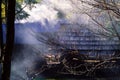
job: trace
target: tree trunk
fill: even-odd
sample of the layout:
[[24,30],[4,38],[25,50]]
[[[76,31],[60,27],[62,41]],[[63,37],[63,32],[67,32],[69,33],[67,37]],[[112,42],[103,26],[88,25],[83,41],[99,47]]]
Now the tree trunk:
[[[1,64],[2,60],[3,48],[3,36],[2,23],[2,16],[0,14],[0,80],[1,80],[1,71],[2,73],[1,66],[2,68]],[[0,6],[1,6],[2,1],[0,0]],[[0,7],[0,11],[1,12],[2,11]]]
[[[2,16],[0,14],[0,63],[2,59],[3,47],[3,35],[2,22]],[[1,5],[2,1],[0,0],[0,7]],[[1,8],[0,8],[0,12],[2,12]]]
[[6,46],[4,54],[3,68],[2,79],[3,80],[10,80],[11,65],[11,58],[13,50],[14,44],[14,27],[15,13],[15,4],[16,0],[11,0],[13,1],[9,0],[8,1],[7,16],[6,15],[7,19],[6,23],[7,31],[6,42]]

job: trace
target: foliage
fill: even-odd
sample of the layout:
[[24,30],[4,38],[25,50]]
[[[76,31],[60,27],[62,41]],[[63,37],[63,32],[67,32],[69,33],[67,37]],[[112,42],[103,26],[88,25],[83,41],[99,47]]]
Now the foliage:
[[[32,9],[33,5],[38,3],[42,0],[16,0],[16,8],[15,12],[16,16],[15,15],[16,20],[20,20],[25,19],[30,15],[24,10],[25,7],[29,7],[27,8]],[[2,16],[3,22],[6,16],[6,12],[5,8],[6,10],[5,5],[8,3],[5,3],[5,0],[3,0],[2,4],[1,8],[2,6]]]
[[[17,0],[16,5],[16,19],[19,20],[27,18],[29,15],[26,11],[24,11],[25,6],[26,7],[29,7],[29,9],[32,9],[33,5],[36,4],[42,0]],[[23,7],[21,6],[24,5]]]
[[2,7],[2,12],[1,15],[2,13],[2,18],[5,17],[5,6],[2,2],[1,9]]
[[15,10],[16,14],[16,19],[19,20],[27,18],[29,15],[28,13],[23,10],[21,3],[16,3],[16,12]]

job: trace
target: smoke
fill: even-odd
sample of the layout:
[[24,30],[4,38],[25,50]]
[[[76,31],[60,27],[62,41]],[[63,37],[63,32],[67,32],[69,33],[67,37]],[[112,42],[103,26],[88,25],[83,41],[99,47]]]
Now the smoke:
[[[43,54],[48,52],[47,47],[47,46],[39,41],[38,41],[34,35],[39,34],[44,31],[45,31],[45,28],[41,30],[38,30],[44,25],[39,24],[41,23],[35,22],[34,23],[30,23],[16,24],[15,27],[15,46],[12,58],[11,74],[11,80],[27,80],[28,76],[26,72],[26,70],[30,67],[32,68],[36,66],[36,64],[39,64],[41,66],[40,62],[44,61],[43,60]],[[35,62],[38,61],[39,61],[39,63]]]
[[46,25],[44,22],[45,18],[46,19],[50,22],[50,25],[55,25],[57,22],[57,11],[56,11],[52,8],[44,4],[40,5],[41,4],[37,4],[36,7],[31,10],[30,10],[26,8],[25,11],[26,11],[32,16],[28,16],[30,17],[24,20],[19,21],[22,23],[29,22],[40,22],[43,24],[41,25]]
[[[76,0],[72,3],[71,1],[73,0],[68,1],[70,0],[61,0],[63,1],[57,0],[43,0],[41,3],[34,5],[35,6],[31,9],[33,10],[29,10],[26,6],[25,11],[28,12],[30,14],[29,18],[25,19],[26,20],[21,20],[20,23],[33,22],[41,22],[42,25],[47,25],[43,22],[47,19],[50,24],[49,23],[50,27],[57,27],[53,25],[56,25],[59,21],[63,20],[66,20],[72,23],[77,23],[75,22],[82,24],[80,23],[88,24],[90,18],[85,14],[83,15],[82,13],[85,9],[86,11],[86,7],[88,10],[88,6],[84,4],[84,5],[79,1]],[[63,17],[61,18],[59,17],[59,13],[63,14]],[[46,27],[48,28],[48,26],[43,26]]]
[[[78,15],[77,17],[76,14],[71,14],[71,10],[73,10],[72,4],[67,0],[61,0],[63,1],[57,0],[45,0],[40,4],[35,4],[31,11],[27,8],[24,9],[31,15],[27,18],[27,19],[19,21],[19,22],[15,27],[15,46],[14,50],[12,63],[11,70],[11,80],[27,80],[28,77],[26,73],[26,69],[29,67],[34,67],[34,61],[41,61],[44,59],[40,56],[42,56],[42,54],[50,52],[48,50],[48,46],[42,43],[38,40],[37,39],[35,35],[40,33],[43,32],[53,32],[57,30],[60,26],[61,22],[65,22],[72,21],[70,22],[76,21],[84,23],[89,19],[86,20],[86,16],[82,16],[81,18],[78,19]],[[63,14],[64,17],[60,18],[58,17],[58,13]],[[82,17],[84,17],[84,21],[79,21],[83,19]],[[40,77],[43,78],[43,76]]]

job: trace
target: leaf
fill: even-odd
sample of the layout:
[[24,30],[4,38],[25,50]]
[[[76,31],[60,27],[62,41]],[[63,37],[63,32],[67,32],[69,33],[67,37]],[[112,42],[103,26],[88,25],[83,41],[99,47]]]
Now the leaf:
[[5,4],[2,3],[1,7],[2,9],[2,14],[1,12],[2,18],[5,18]]

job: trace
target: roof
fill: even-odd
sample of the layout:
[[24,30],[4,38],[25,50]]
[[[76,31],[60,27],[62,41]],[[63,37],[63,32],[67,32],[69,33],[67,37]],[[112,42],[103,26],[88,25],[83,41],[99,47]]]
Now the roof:
[[82,27],[75,25],[75,28],[74,25],[66,24],[62,24],[61,30],[59,30],[60,39],[61,43],[67,46],[67,48],[72,49],[87,50],[102,50],[100,51],[111,50],[109,51],[114,50],[120,50],[120,45],[119,40],[115,39],[117,40],[110,40],[104,37],[95,35],[94,32],[91,31],[85,27],[82,26]]

